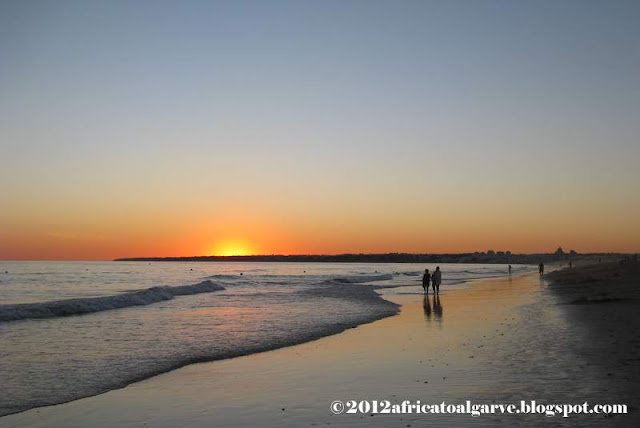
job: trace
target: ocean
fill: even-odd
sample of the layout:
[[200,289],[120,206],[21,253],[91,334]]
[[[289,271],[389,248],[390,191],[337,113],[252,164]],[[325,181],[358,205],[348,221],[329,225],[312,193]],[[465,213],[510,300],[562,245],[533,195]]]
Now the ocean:
[[[399,306],[380,297],[375,291],[382,288],[405,287],[407,292],[421,292],[421,275],[425,268],[435,269],[435,265],[415,264],[181,262],[13,262],[0,262],[0,385],[4,386],[0,399],[0,416],[98,394],[193,363],[223,359],[299,344],[399,313]],[[466,286],[470,280],[507,276],[505,265],[440,264],[443,274],[441,291]],[[533,271],[532,267],[515,265],[513,275]]]

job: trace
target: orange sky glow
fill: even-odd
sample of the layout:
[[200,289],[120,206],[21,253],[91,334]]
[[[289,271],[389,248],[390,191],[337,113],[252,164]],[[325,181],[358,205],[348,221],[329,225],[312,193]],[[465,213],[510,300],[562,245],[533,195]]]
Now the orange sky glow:
[[482,251],[552,252],[559,246],[581,252],[640,252],[640,120],[639,27],[632,4],[552,2],[541,8],[536,2],[219,2],[168,2],[153,8],[146,2],[41,3],[0,1],[0,16],[5,17],[0,40],[0,153],[0,259],[59,259],[100,260],[129,257],[268,254],[411,253],[452,253]]

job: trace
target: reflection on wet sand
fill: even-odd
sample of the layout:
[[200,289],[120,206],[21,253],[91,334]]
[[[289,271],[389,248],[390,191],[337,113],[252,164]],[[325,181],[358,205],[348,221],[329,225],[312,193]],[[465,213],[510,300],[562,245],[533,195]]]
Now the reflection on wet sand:
[[441,322],[443,317],[443,308],[441,304],[440,298],[438,294],[437,293],[434,297],[434,311],[436,318],[439,322]]
[[[435,320],[440,323],[442,322],[443,314],[443,307],[439,295],[436,294],[430,298],[429,296],[425,295],[423,298],[423,304],[425,319],[430,324],[433,315]],[[431,299],[434,299],[432,304]]]
[[423,304],[425,319],[428,322],[432,321],[431,320],[432,311],[430,301],[427,295],[426,294],[423,298]]

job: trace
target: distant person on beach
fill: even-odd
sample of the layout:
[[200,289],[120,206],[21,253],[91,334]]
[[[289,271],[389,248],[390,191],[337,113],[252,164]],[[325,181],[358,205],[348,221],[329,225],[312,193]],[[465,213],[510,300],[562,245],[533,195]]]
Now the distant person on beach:
[[543,276],[544,272],[544,264],[541,262],[539,265],[539,275],[542,276]]
[[431,274],[430,274],[428,269],[425,269],[425,272],[422,279],[422,284],[424,292],[428,294],[428,291],[431,279]]
[[439,288],[441,281],[441,272],[439,266],[438,266],[434,272],[431,278],[433,290],[434,290],[434,293],[438,294],[439,292]]
[[508,265],[508,274],[511,275],[512,271],[512,266],[510,265]]

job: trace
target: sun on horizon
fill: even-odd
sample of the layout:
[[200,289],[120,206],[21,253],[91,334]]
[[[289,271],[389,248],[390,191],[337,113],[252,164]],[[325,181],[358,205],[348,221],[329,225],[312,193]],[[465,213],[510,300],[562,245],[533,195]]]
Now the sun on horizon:
[[213,245],[209,251],[207,251],[207,255],[214,256],[246,256],[253,255],[257,254],[255,250],[252,245],[246,242],[242,241],[234,240],[236,241],[221,241]]

